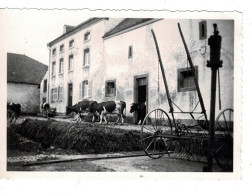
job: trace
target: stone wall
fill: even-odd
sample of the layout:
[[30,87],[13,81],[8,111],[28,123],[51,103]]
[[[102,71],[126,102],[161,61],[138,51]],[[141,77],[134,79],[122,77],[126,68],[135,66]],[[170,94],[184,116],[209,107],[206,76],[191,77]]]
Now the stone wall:
[[40,96],[39,87],[38,85],[28,84],[11,83],[7,83],[7,101],[10,102],[17,103],[21,104],[21,112],[24,113],[35,114],[39,112]]

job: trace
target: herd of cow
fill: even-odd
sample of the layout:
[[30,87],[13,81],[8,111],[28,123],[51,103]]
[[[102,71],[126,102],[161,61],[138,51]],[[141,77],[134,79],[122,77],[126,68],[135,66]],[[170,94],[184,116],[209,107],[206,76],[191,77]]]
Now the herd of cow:
[[[81,113],[86,112],[87,112],[93,115],[92,120],[94,123],[96,115],[99,119],[99,124],[101,124],[103,119],[108,125],[108,122],[106,116],[108,114],[114,114],[118,116],[116,123],[117,124],[121,118],[121,122],[124,123],[124,120],[126,116],[126,103],[123,101],[110,101],[98,103],[95,101],[82,100],[84,101],[79,102],[73,106],[69,107],[66,108],[66,113],[67,115],[73,112],[77,113],[77,115],[76,122],[81,121],[80,117]],[[145,103],[133,103],[130,109],[130,113],[137,112],[140,119],[138,124],[141,124],[146,113],[146,108]]]
[[[99,124],[101,124],[103,119],[108,125],[108,122],[106,116],[108,114],[114,114],[118,116],[116,123],[117,124],[121,118],[121,122],[124,123],[124,120],[126,116],[126,103],[123,101],[110,101],[99,103],[95,101],[93,101],[83,100],[72,106],[67,106],[66,109],[66,113],[67,115],[71,113],[71,112],[75,112],[76,114],[76,122],[81,122],[81,113],[89,113],[93,116],[92,118],[92,122],[96,121],[95,120],[95,116],[99,118]],[[130,113],[136,112],[138,113],[137,115],[139,120],[138,124],[142,124],[144,118],[146,114],[146,106],[145,102],[141,103],[135,103],[131,104]],[[7,118],[8,116],[10,118],[10,122],[15,121],[19,116],[21,112],[21,105],[19,104],[11,103],[7,103]],[[48,115],[50,107],[49,103],[46,102],[41,105],[42,110],[43,114],[44,117],[48,117]]]

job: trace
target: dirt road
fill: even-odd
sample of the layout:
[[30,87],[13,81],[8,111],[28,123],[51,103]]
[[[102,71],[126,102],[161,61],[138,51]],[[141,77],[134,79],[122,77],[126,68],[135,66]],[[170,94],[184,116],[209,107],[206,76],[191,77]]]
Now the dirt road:
[[[96,158],[108,156],[109,155],[65,155],[39,154],[41,155],[36,155],[17,157],[8,157],[8,171],[48,171],[83,172],[142,172],[202,172],[202,168],[206,164],[189,161],[169,158],[167,155],[159,159],[152,159],[147,156],[134,157],[128,158],[111,159],[95,160],[83,160],[68,162],[27,166],[23,166],[24,164],[44,161],[45,162],[56,159],[59,160],[75,159],[86,158]],[[110,156],[115,156],[135,154],[140,154],[139,153],[124,153],[110,154]],[[215,166],[213,171],[223,171],[216,166]]]

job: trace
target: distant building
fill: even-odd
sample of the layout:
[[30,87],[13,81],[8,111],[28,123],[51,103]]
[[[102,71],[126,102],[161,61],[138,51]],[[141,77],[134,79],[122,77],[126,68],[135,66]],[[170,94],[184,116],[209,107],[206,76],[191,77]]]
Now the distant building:
[[33,114],[39,112],[40,104],[40,84],[48,69],[48,66],[37,61],[29,57],[24,55],[11,53],[7,53],[7,101],[9,102],[20,103],[22,107],[21,110],[22,113]]
[[[220,92],[222,100],[222,108],[233,108],[234,84],[234,20],[181,20],[169,19],[129,18],[115,19],[93,18],[73,28],[58,38],[48,44],[50,50],[49,77],[50,103],[61,113],[65,113],[66,106],[76,103],[84,99],[95,100],[98,102],[112,100],[123,100],[127,103],[126,112],[128,122],[137,117],[129,112],[131,103],[146,101],[148,112],[156,108],[161,108],[169,113],[169,108],[166,95],[154,41],[151,31],[152,28],[156,35],[163,63],[172,101],[184,111],[190,112],[195,108],[198,103],[197,93],[193,81],[192,73],[189,67],[186,54],[178,29],[177,23],[180,23],[188,47],[196,70],[196,74],[202,94],[208,116],[210,112],[210,92],[211,70],[205,66],[209,59],[210,51],[207,40],[213,33],[213,23],[217,23],[222,39],[221,59],[223,60],[223,66],[220,70],[221,86]],[[190,119],[190,115],[177,115],[176,118],[183,119]],[[195,111],[201,112],[199,104]],[[178,110],[175,105],[175,111],[180,111]],[[216,107],[217,114],[219,112]]]

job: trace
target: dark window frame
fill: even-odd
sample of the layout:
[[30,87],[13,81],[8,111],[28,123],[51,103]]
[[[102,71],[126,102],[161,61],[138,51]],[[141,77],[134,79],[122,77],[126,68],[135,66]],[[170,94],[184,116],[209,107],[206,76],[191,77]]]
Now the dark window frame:
[[133,57],[133,45],[131,45],[130,47],[129,45],[128,52],[128,59],[134,58]]
[[74,46],[74,41],[75,43],[74,39],[71,39],[69,42],[69,48],[73,48]]
[[[86,66],[90,66],[91,62],[90,57],[90,48],[88,47],[84,49],[83,54],[83,66],[85,67]],[[89,55],[88,59],[89,57],[88,62],[86,65],[86,56],[87,52]]]
[[61,44],[60,47],[60,53],[63,53],[65,49],[65,48],[64,44]]
[[[105,81],[105,97],[112,97],[116,96],[116,79],[112,79],[114,80],[109,80]],[[112,93],[108,91],[109,89],[108,90],[109,83],[113,83],[114,85],[114,91]]]
[[[74,57],[74,56],[72,53],[70,56],[69,54],[68,61],[68,71],[73,71],[73,69],[74,63],[73,65],[74,61],[73,63]],[[72,58],[72,67],[70,67],[70,61]]]
[[64,58],[60,58],[59,61],[59,74],[63,74],[64,72]]
[[47,79],[44,79],[43,86],[43,92],[47,92]]
[[206,21],[203,21],[199,22],[199,39],[202,40],[206,39],[207,37],[207,25]]
[[85,33],[84,36],[84,42],[87,42],[91,40],[91,32],[89,31]]
[[[184,87],[183,88],[183,83],[186,78],[188,82],[188,76],[189,77],[190,77],[189,79],[192,80],[194,80],[191,69],[190,67],[186,68],[181,68],[177,70],[177,88],[178,92],[192,91],[196,91],[196,87],[194,81],[193,82],[193,87],[192,85]],[[195,71],[195,75],[198,82],[198,66],[194,66]]]
[[56,61],[53,61],[52,64],[52,76],[55,76],[56,74]]
[[55,56],[57,51],[56,48],[53,48],[52,51],[52,56]]

